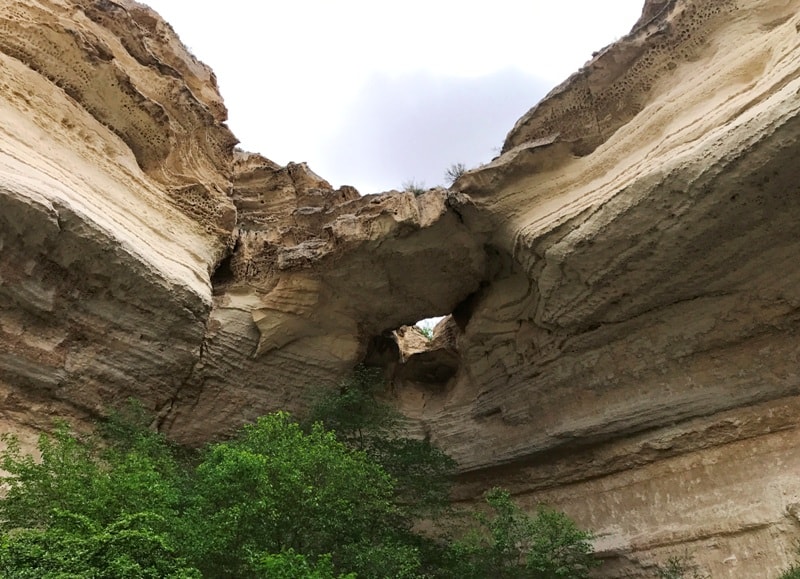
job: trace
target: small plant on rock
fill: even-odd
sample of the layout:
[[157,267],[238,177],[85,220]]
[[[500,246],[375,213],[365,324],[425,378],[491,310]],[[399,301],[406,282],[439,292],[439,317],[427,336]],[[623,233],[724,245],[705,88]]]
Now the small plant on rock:
[[428,340],[432,340],[433,336],[433,328],[426,326],[422,326],[418,325],[414,327]]
[[467,170],[465,164],[461,163],[453,163],[445,172],[445,179],[449,185],[454,184],[456,180],[462,176]]
[[401,186],[403,191],[412,193],[416,196],[422,195],[426,190],[424,182],[413,179],[402,182]]

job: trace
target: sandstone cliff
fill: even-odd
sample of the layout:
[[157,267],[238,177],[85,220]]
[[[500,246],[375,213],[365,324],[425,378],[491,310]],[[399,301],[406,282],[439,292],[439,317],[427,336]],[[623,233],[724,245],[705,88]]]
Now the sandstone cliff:
[[[8,0],[0,8],[0,426],[24,433],[48,427],[54,415],[85,420],[134,395],[157,413],[158,426],[180,441],[199,444],[275,408],[302,409],[310,387],[331,385],[361,359],[386,367],[395,398],[415,429],[430,436],[458,460],[462,470],[457,499],[471,502],[490,485],[503,484],[528,506],[542,500],[561,507],[597,534],[606,576],[650,576],[654,562],[688,551],[715,577],[773,577],[792,557],[800,526],[800,377],[798,371],[800,316],[800,164],[800,0],[651,0],[630,35],[604,49],[522,118],[510,132],[500,157],[460,178],[451,190],[361,196],[349,186],[336,190],[302,163],[280,167],[262,156],[236,150],[213,73],[188,53],[170,27],[147,7],[128,0]],[[425,317],[447,314],[429,343],[402,326]]]

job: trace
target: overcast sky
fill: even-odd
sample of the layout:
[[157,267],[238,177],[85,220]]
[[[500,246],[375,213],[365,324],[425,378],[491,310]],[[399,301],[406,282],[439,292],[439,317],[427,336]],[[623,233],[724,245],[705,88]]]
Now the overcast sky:
[[445,168],[458,161],[472,167],[493,157],[516,120],[543,96],[588,60],[594,52],[628,32],[639,16],[644,0],[495,0],[489,1],[413,0],[390,2],[370,0],[144,0],[170,22],[185,44],[215,71],[229,114],[229,126],[247,150],[258,152],[281,164],[304,161],[336,187],[349,183],[365,194],[392,189],[411,179],[431,186],[443,183]]

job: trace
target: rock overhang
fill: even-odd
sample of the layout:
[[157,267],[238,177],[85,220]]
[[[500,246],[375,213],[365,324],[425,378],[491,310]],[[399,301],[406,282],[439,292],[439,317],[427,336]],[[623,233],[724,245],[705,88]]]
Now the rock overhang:
[[[459,179],[452,190],[360,196],[350,187],[336,190],[302,163],[281,167],[258,155],[236,151],[212,73],[187,53],[167,25],[146,7],[130,2],[60,1],[6,4],[0,11],[5,89],[2,96],[0,215],[0,337],[6,424],[41,429],[52,412],[85,417],[134,394],[157,412],[160,427],[177,439],[195,443],[223,434],[255,416],[277,408],[303,409],[310,387],[332,385],[358,360],[377,359],[392,376],[397,403],[417,428],[457,457],[464,473],[462,499],[500,481],[528,500],[550,499],[605,534],[616,555],[646,558],[680,543],[701,545],[723,534],[723,515],[710,499],[720,487],[697,463],[756,465],[778,494],[768,496],[730,469],[711,470],[764,508],[736,511],[727,524],[738,529],[769,529],[785,543],[791,536],[780,497],[798,493],[796,485],[769,461],[791,464],[796,430],[798,299],[798,64],[796,1],[704,2],[650,1],[630,35],[604,49],[515,125],[499,158]],[[694,528],[673,507],[674,536],[663,533],[665,516],[637,503],[634,496],[667,491],[706,517]],[[430,343],[414,344],[401,325],[452,311]],[[681,490],[681,475],[696,477],[698,502]],[[735,571],[762,567],[744,557]],[[613,505],[630,504],[636,518]],[[648,479],[673,481],[662,488]]]

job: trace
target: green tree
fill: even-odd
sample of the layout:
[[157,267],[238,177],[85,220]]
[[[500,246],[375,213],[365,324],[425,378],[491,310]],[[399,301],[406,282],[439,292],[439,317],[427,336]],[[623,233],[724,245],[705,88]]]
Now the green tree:
[[[392,478],[363,453],[352,451],[318,424],[306,433],[284,412],[259,418],[255,424],[245,426],[240,435],[233,440],[211,446],[196,471],[192,495],[195,501],[186,515],[195,531],[186,542],[194,549],[193,558],[204,573],[216,577],[246,577],[251,571],[246,562],[255,557],[262,561],[264,555],[292,551],[315,558],[331,554],[337,570],[362,572],[367,567],[389,565],[386,561],[367,561],[365,547],[379,548],[393,543],[397,528],[403,530],[403,518],[393,502],[394,486]],[[363,552],[356,558],[354,546]]]
[[42,435],[38,440],[39,461],[21,452],[18,440],[12,436],[4,436],[5,449],[0,454],[0,466],[7,474],[2,478],[7,491],[0,503],[0,569],[3,577],[96,577],[100,578],[145,577],[196,577],[200,574],[182,558],[172,534],[179,521],[182,490],[178,481],[169,474],[178,470],[163,439],[157,434],[144,432],[130,442],[127,452],[117,452],[112,443],[103,447],[96,438],[76,435],[64,422],[57,424],[52,435]]
[[250,562],[255,576],[273,579],[356,579],[356,575],[352,573],[337,575],[334,568],[330,555],[321,556],[313,563],[305,556],[290,549],[277,554],[267,553],[255,558]]
[[2,478],[7,487],[6,495],[0,503],[0,530],[5,531],[17,528],[44,528],[52,523],[55,511],[78,514],[104,527],[129,515],[153,513],[163,529],[172,528],[184,503],[182,470],[165,439],[159,434],[142,429],[123,443],[118,439],[107,437],[105,443],[93,436],[82,436],[71,432],[68,424],[58,421],[52,434],[40,436],[37,446],[42,459],[35,461],[31,455],[22,455],[18,440],[12,436],[3,437],[6,447],[0,455],[0,467],[9,474]]
[[11,579],[58,579],[90,577],[100,579],[159,579],[163,578],[180,579],[200,578],[200,572],[186,563],[165,535],[154,530],[160,522],[152,513],[126,516],[104,528],[82,515],[54,510],[51,514],[53,523],[46,529],[21,529],[4,534],[0,542],[0,570],[4,578]]
[[397,502],[402,505],[410,516],[433,516],[442,511],[449,503],[449,493],[456,464],[449,456],[426,439],[413,439],[402,435],[402,416],[386,401],[387,383],[380,369],[358,366],[349,377],[342,381],[337,389],[320,394],[313,405],[306,422],[306,426],[317,423],[336,433],[337,437],[350,447],[364,452],[394,478]]
[[454,543],[451,549],[451,560],[460,577],[477,579],[490,576],[505,579],[527,578],[534,579],[582,579],[588,577],[592,568],[598,564],[592,555],[591,535],[579,529],[572,520],[562,513],[545,507],[540,507],[534,516],[528,515],[515,505],[507,491],[500,489],[493,489],[487,493],[486,499],[491,515],[477,514],[478,527],[464,538]]
[[370,406],[376,376],[367,371],[360,376],[370,396],[344,397],[352,410],[367,407],[360,422],[345,412],[334,415],[340,428],[348,428],[347,445],[318,423],[303,430],[287,413],[275,413],[244,427],[235,439],[210,445],[200,453],[178,449],[148,428],[149,418],[134,406],[98,428],[104,438],[76,434],[64,422],[39,440],[40,461],[22,452],[16,438],[7,436],[0,460],[6,492],[0,499],[0,576],[12,578],[96,578],[299,577],[308,579],[506,577],[579,577],[584,568],[582,534],[564,516],[543,511],[528,519],[513,505],[507,493],[496,491],[487,498],[496,516],[480,518],[484,532],[473,534],[474,540],[453,541],[417,533],[413,524],[428,491],[433,493],[432,503],[446,495],[446,485],[437,491],[424,488],[441,473],[442,454],[426,441],[386,437],[382,419],[388,411]]
[[375,438],[392,438],[399,427],[401,415],[389,404],[382,399],[387,389],[386,381],[380,369],[359,365],[339,385],[337,389],[317,392],[305,424],[307,429],[316,423],[322,424],[325,429],[335,432],[339,439],[358,450],[366,450]]

